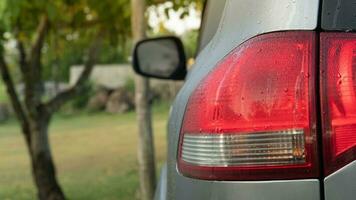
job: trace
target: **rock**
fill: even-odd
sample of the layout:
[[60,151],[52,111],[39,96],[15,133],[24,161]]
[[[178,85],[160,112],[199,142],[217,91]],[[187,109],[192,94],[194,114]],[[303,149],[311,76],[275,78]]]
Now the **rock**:
[[9,109],[7,104],[1,103],[0,104],[0,122],[3,122],[7,120],[10,116],[10,109]]
[[88,109],[92,111],[101,111],[105,109],[109,96],[109,90],[102,88],[103,89],[98,89],[98,90],[90,99],[88,103]]
[[120,89],[116,89],[113,93],[112,91],[111,95],[110,95],[106,104],[106,111],[110,113],[124,113],[130,110],[134,107],[134,101],[133,94],[123,88],[118,88]]

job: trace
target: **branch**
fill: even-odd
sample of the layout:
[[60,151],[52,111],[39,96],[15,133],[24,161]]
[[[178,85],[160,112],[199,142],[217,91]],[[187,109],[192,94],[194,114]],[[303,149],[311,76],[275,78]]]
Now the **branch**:
[[53,98],[46,103],[44,105],[48,113],[52,113],[58,110],[61,106],[80,93],[82,88],[84,84],[88,79],[96,63],[98,54],[99,54],[100,49],[102,41],[102,34],[99,33],[94,40],[91,45],[88,52],[87,58],[88,58],[84,65],[84,68],[79,78],[74,85],[70,88],[58,94]]
[[97,20],[85,21],[78,24],[74,22],[76,21],[74,20],[68,23],[65,23],[57,22],[56,27],[59,29],[71,28],[74,29],[86,29],[97,26],[103,23],[104,21],[95,19]]
[[31,48],[30,55],[26,68],[24,76],[25,84],[25,105],[29,115],[32,116],[36,116],[37,112],[36,110],[40,103],[42,91],[42,87],[41,72],[42,71],[41,64],[41,53],[44,43],[49,27],[49,21],[47,15],[42,15],[39,24],[37,28],[34,42]]
[[27,60],[26,62],[27,57],[25,49],[23,44],[21,40],[19,39],[17,39],[17,47],[19,54],[19,63],[20,69],[24,77],[26,76],[27,72],[26,73],[27,67],[26,69],[27,64]]
[[42,48],[45,40],[45,37],[49,28],[49,21],[47,15],[43,15],[40,20],[38,27],[37,27],[35,39],[31,49],[31,60],[39,60],[41,53]]
[[24,133],[28,142],[30,141],[29,138],[29,125],[28,121],[26,117],[26,114],[22,106],[18,96],[16,92],[14,83],[12,79],[6,63],[2,52],[0,52],[0,70],[3,82],[5,83],[7,90],[7,92],[9,96],[16,115],[21,124]]
[[16,24],[14,33],[15,33],[16,44],[16,48],[17,48],[19,54],[19,58],[18,63],[19,61],[19,67],[22,74],[25,80],[27,74],[26,70],[28,70],[27,64],[27,54],[25,48],[25,46],[21,38],[21,32],[22,28],[20,24],[21,24],[18,18],[17,20],[17,24]]

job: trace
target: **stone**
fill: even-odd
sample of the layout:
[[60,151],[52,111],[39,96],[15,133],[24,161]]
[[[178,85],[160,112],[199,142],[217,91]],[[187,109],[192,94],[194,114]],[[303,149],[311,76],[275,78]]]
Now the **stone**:
[[106,105],[109,98],[109,90],[102,88],[100,89],[98,89],[95,93],[89,100],[88,105],[88,109],[92,111],[100,111],[105,110]]
[[134,107],[134,98],[132,93],[128,91],[123,88],[119,88],[110,94],[106,106],[106,112],[111,113],[124,113],[129,111],[133,109]]

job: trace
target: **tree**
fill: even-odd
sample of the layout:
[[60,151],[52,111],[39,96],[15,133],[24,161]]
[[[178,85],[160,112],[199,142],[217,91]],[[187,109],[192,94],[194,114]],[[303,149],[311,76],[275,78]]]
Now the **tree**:
[[[97,60],[104,38],[109,38],[114,42],[119,36],[126,37],[129,32],[129,14],[124,12],[127,8],[127,0],[122,0],[115,3],[108,1],[84,0],[56,0],[52,1],[28,0],[16,1],[8,0],[0,2],[0,70],[2,79],[6,86],[7,92],[21,127],[26,143],[31,162],[33,178],[38,192],[38,199],[43,200],[64,200],[65,196],[57,180],[55,165],[52,156],[48,133],[49,124],[54,113],[59,110],[61,106],[80,93],[88,78]],[[43,56],[48,52],[48,48],[55,48],[51,41],[67,43],[69,35],[76,35],[91,42],[86,47],[84,63],[85,68],[76,83],[69,89],[62,91],[52,98],[45,97],[43,89],[44,75]],[[21,74],[21,80],[25,86],[23,98],[17,94],[14,79],[11,75],[9,66],[5,56],[4,44],[9,41],[16,41],[16,47],[18,51],[18,67]],[[4,37],[5,32],[9,35],[12,37]],[[55,40],[49,40],[53,36]]]
[[[114,1],[108,0],[54,0],[50,1],[36,0],[1,0],[0,5],[0,71],[2,79],[6,86],[7,92],[21,127],[26,143],[31,162],[33,178],[38,192],[38,199],[43,200],[63,200],[65,196],[57,180],[56,170],[52,155],[48,134],[48,130],[53,114],[74,97],[80,94],[95,64],[100,57],[100,50],[103,45],[111,44],[116,45],[128,39],[131,29],[129,0],[118,0]],[[59,93],[53,97],[44,97],[44,83],[48,78],[48,72],[56,65],[67,69],[71,62],[64,62],[67,53],[74,51],[75,47],[79,49],[76,53],[77,62],[84,62],[85,68],[75,85],[68,89]],[[138,118],[142,123],[142,131],[143,139],[141,143],[150,144],[148,148],[153,148],[152,132],[145,132],[152,129],[151,124],[150,111],[146,97],[148,96],[148,80],[137,78],[137,85],[142,85],[141,89],[137,87],[137,105],[143,109],[138,110]],[[17,65],[20,77],[14,77],[12,72],[13,68],[6,56],[5,44],[15,41],[18,54]],[[155,180],[153,151],[143,149],[144,154],[148,153],[148,157],[153,157],[148,163],[141,163],[150,167],[149,183],[146,179],[141,179],[142,185],[150,184],[150,189],[142,194],[152,197]],[[138,11],[134,11],[133,15],[139,14],[140,19],[144,19],[144,0],[135,0]],[[136,41],[144,36],[144,27],[141,22],[136,23],[142,28],[137,32],[133,32]],[[15,85],[19,80],[26,86],[23,95],[18,95]],[[188,0],[176,1],[171,0],[177,5],[187,5]],[[148,4],[161,3],[163,0],[150,0]],[[56,67],[53,71],[60,70]]]
[[[149,101],[150,84],[149,79],[136,75],[135,78],[135,95],[136,111],[138,126],[138,142],[138,158],[140,181],[141,200],[152,200],[154,195],[156,183],[155,162],[154,146],[152,124],[151,107]],[[166,2],[168,1],[156,0],[150,0],[146,2],[146,0],[131,0],[131,9],[132,15],[131,17],[132,33],[133,42],[135,43],[145,38],[146,36],[146,18],[145,20],[146,3],[152,5]],[[173,4],[173,9],[184,8],[183,17],[186,15],[192,1],[180,0],[182,1],[171,1]],[[198,3],[202,1],[196,1],[197,6],[201,5]]]
[[[136,74],[135,79],[135,94],[136,112],[138,124],[138,130],[139,134],[138,141],[138,160],[139,168],[141,199],[144,200],[149,200],[153,199],[155,188],[156,183],[155,162],[154,150],[153,137],[152,124],[151,109],[148,96],[149,96],[149,80]],[[146,32],[145,12],[146,6],[145,0],[131,0],[131,12],[135,14],[132,15],[132,36],[134,43],[145,38],[146,36],[145,32]]]

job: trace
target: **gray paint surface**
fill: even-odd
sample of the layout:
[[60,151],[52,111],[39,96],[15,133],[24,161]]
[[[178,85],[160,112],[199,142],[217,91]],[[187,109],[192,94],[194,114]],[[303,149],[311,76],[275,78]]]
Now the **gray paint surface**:
[[354,161],[324,179],[325,193],[325,199],[328,200],[345,200],[356,199],[356,161]]
[[315,200],[320,199],[319,192],[319,187],[318,180],[298,180],[276,181],[256,181],[226,182],[222,181],[222,182],[201,181],[188,178],[181,176],[177,176],[177,183],[178,187],[176,192],[179,199],[203,200],[207,199],[212,200],[252,200],[256,199],[277,200]]
[[169,122],[168,142],[167,187],[166,196],[168,200],[192,199],[197,200],[201,199],[208,200],[219,199],[219,200],[242,199],[268,199],[264,197],[269,197],[273,199],[319,199],[319,185],[318,180],[271,181],[257,182],[240,182],[234,181],[228,182],[206,181],[186,178],[180,175],[176,167],[178,139],[186,105],[189,97],[192,92],[203,78],[211,71],[218,62],[232,50],[248,39],[260,34],[277,31],[296,30],[312,30],[316,28],[318,15],[319,0],[226,0],[226,3],[219,27],[214,37],[199,55],[193,69],[190,73],[184,86],[175,100]]
[[154,199],[157,200],[165,200],[167,195],[166,193],[167,191],[167,166],[168,165],[164,164],[161,171],[160,177],[155,193]]

